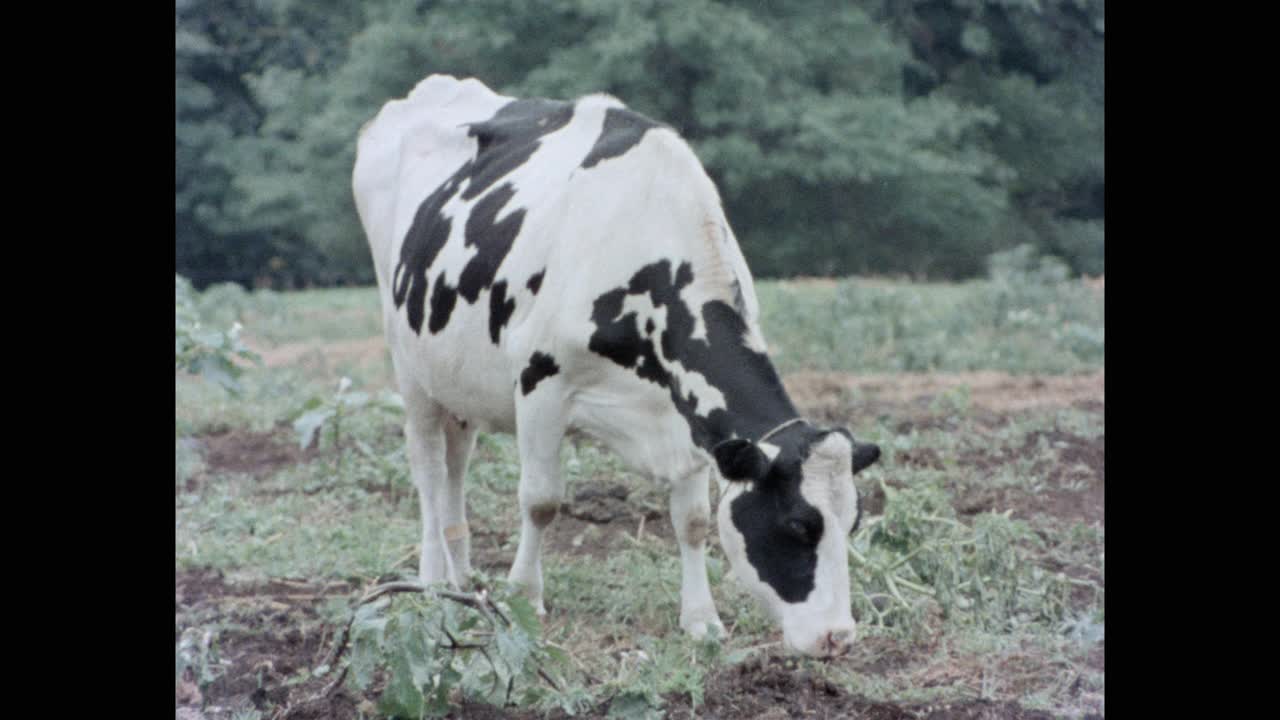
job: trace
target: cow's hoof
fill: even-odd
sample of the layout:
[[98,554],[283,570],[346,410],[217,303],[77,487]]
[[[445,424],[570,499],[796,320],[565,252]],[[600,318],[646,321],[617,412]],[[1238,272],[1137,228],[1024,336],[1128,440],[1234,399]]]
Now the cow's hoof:
[[512,580],[511,583],[519,593],[533,608],[537,616],[541,618],[548,614],[543,601],[541,592],[537,590],[530,584]]
[[712,635],[721,639],[727,637],[727,633],[723,624],[715,613],[709,617],[703,614],[681,619],[681,627],[695,639],[702,639]]

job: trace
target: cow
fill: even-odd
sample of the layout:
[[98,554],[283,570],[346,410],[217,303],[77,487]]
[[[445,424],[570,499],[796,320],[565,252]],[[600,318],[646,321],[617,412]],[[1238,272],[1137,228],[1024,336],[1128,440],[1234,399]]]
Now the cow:
[[720,541],[733,575],[780,625],[788,648],[811,656],[838,657],[851,649],[856,626],[850,608],[846,539],[859,522],[860,506],[853,475],[878,459],[878,446],[857,440],[848,430],[816,427],[798,413],[766,351],[752,279],[713,184],[692,150],[672,128],[634,112],[612,96],[594,93],[572,102],[498,95],[478,80],[431,74],[402,99],[391,100],[359,132],[353,176],[354,197],[375,265],[384,330],[406,411],[407,456],[420,500],[422,533],[419,571],[422,581],[464,584],[471,568],[463,480],[478,430],[515,433],[519,452],[520,537],[509,579],[544,614],[541,544],[565,494],[559,448],[571,427],[601,441],[635,470],[670,485],[670,510],[682,566],[680,626],[695,637],[725,632],[710,592],[705,562],[710,515],[709,480],[714,472],[721,489],[717,520]]

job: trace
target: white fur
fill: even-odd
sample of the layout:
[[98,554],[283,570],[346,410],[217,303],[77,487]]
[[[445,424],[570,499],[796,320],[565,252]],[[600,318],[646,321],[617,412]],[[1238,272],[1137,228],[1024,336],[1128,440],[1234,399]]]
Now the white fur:
[[[579,166],[600,133],[606,110],[623,104],[603,94],[578,100],[571,123],[543,137],[537,153],[498,183],[511,183],[516,193],[505,210],[526,209],[519,236],[499,268],[494,282],[505,280],[516,307],[495,348],[488,332],[489,307],[485,293],[474,306],[460,297],[443,331],[415,333],[391,298],[392,276],[404,238],[422,201],[477,152],[463,125],[488,119],[509,99],[474,81],[433,74],[403,99],[389,102],[360,134],[353,178],[355,201],[370,244],[379,284],[385,332],[409,414],[406,425],[412,474],[422,502],[423,548],[420,570],[424,580],[462,582],[470,563],[465,541],[445,541],[444,530],[465,525],[461,480],[477,427],[517,432],[521,459],[520,501],[523,512],[521,539],[509,577],[526,586],[538,607],[542,608],[541,531],[531,519],[532,509],[561,501],[564,485],[557,453],[566,428],[575,426],[603,440],[636,469],[671,483],[671,512],[682,554],[682,626],[696,634],[721,625],[706,582],[705,547],[685,542],[689,520],[708,516],[709,455],[691,443],[689,425],[672,407],[669,391],[587,350],[594,300],[608,290],[626,286],[637,269],[660,260],[692,264],[695,280],[681,295],[691,308],[716,298],[739,306],[745,316],[748,344],[763,351],[754,287],[747,266],[725,219],[717,192],[691,149],[671,129],[653,128],[628,152],[585,169]],[[478,199],[462,200],[460,192],[442,211],[454,219],[448,242],[432,265],[429,280],[433,285],[442,269],[453,284],[475,249],[463,246],[465,215]],[[664,358],[660,360],[679,381],[682,393],[696,393],[700,415],[725,404],[724,398],[701,375]],[[534,350],[551,354],[560,369],[525,397],[517,383]],[[647,296],[627,296],[641,327],[652,317],[659,334],[666,323],[665,308],[654,309]],[[529,277],[545,268],[545,278],[536,296],[525,286]],[[823,609],[840,599],[835,587],[821,590]],[[695,337],[705,337],[702,318],[696,313]],[[450,418],[466,420],[468,430],[450,424]]]
[[[786,645],[797,652],[820,656],[828,652],[826,641],[828,633],[846,631],[850,643],[857,627],[851,613],[849,594],[849,579],[845,541],[852,527],[857,498],[851,472],[852,445],[842,434],[831,433],[814,447],[803,466],[800,491],[805,500],[823,515],[824,531],[818,546],[814,588],[803,603],[789,603],[783,600],[772,587],[763,581],[747,559],[744,538],[731,521],[730,508],[733,499],[749,488],[746,484],[722,482],[718,521],[721,543],[741,585],[760,601],[770,616],[782,626]],[[760,443],[761,449],[774,448],[770,443]]]

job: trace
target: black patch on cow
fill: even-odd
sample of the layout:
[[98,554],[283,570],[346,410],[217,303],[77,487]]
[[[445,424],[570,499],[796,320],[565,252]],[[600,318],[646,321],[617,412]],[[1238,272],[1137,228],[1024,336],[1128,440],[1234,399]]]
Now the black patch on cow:
[[539,292],[541,284],[545,274],[546,268],[533,275],[529,278],[525,286],[535,295]]
[[[693,338],[695,318],[680,292],[694,282],[692,265],[682,262],[673,273],[671,261],[664,260],[639,268],[625,287],[609,290],[594,300],[591,318],[596,328],[588,343],[589,349],[625,368],[634,368],[637,376],[667,389],[676,409],[689,423],[692,442],[709,451],[719,441],[735,436],[757,438],[784,421],[798,416],[768,356],[745,346],[746,322],[729,303],[712,299],[699,309],[706,328],[706,338]],[[677,377],[668,370],[668,365],[677,363],[688,372],[699,373],[724,396],[727,406],[699,415],[697,397],[682,390]],[[621,313],[626,296],[647,294],[655,308],[666,307],[666,328],[655,338],[641,333],[636,312]]]
[[781,599],[789,603],[803,602],[814,589],[817,560],[817,547],[824,530],[822,514],[804,499],[799,492],[800,461],[797,456],[786,458],[780,455],[774,462],[765,478],[733,500],[729,508],[733,525],[743,534],[747,558],[762,580],[775,590]]
[[[442,271],[431,294],[429,330],[433,335],[447,326],[459,294],[470,304],[475,304],[484,290],[499,293],[493,280],[519,232],[526,212],[523,208],[511,209],[499,223],[498,219],[516,192],[510,182],[498,186],[500,180],[525,163],[537,151],[542,137],[566,126],[573,116],[573,103],[539,99],[514,100],[500,108],[491,119],[468,125],[468,135],[477,139],[477,154],[420,204],[404,242],[394,274],[393,297],[397,307],[407,304],[408,323],[420,335],[425,318],[429,271],[448,239],[453,222],[442,210],[461,191],[462,200],[478,200],[470,209],[465,228],[465,246],[476,248],[476,253],[461,270],[456,287],[449,286]],[[502,284],[501,297],[490,299],[490,336],[495,343],[514,310],[514,298],[506,298],[506,284]]]
[[482,290],[490,288],[497,273],[498,266],[508,253],[521,226],[525,213],[524,208],[511,211],[501,222],[496,221],[497,214],[515,194],[512,184],[507,183],[489,193],[473,207],[467,220],[464,245],[477,248],[477,252],[466,265],[459,276],[458,291],[469,303],[474,304]]
[[850,531],[851,536],[859,529],[862,514],[861,505],[861,493],[857,490],[855,485],[854,491],[855,497],[855,519]]
[[620,156],[640,142],[646,132],[651,129],[667,127],[628,109],[611,108],[606,111],[601,133],[581,164],[581,168],[590,168],[604,160]]
[[[433,334],[438,333],[447,323],[457,300],[457,290],[445,282],[444,272],[442,271],[437,279],[431,299],[431,317],[428,330]],[[421,319],[418,319],[419,325],[416,329],[420,330]],[[412,314],[413,305],[409,309]]]
[[[594,300],[591,318],[596,328],[589,341],[589,349],[669,391],[675,409],[689,424],[692,442],[712,453],[718,445],[725,451],[756,440],[798,414],[769,358],[745,345],[747,326],[741,311],[728,301],[710,300],[697,309],[706,328],[706,337],[694,339],[695,315],[680,293],[695,281],[691,265],[684,262],[673,270],[671,261],[663,260],[639,269],[625,286],[607,291]],[[738,467],[736,457],[726,457],[732,473],[741,474],[750,487],[731,503],[731,520],[745,538],[748,561],[785,602],[802,602],[813,589],[817,560],[816,548],[824,529],[820,512],[801,497],[802,466],[811,449],[826,433],[802,422],[783,429],[768,440],[780,453],[764,467]],[[699,374],[722,394],[727,405],[698,412],[698,397],[681,389],[678,377],[668,368],[676,365]],[[655,337],[650,329],[652,317],[644,319],[645,335],[636,312],[622,313],[627,295],[648,295],[654,307],[666,309],[666,328]]]
[[521,372],[520,381],[522,394],[527,396],[534,390],[539,382],[548,377],[555,375],[559,372],[559,368],[551,355],[540,352],[534,352],[530,358],[528,366]]
[[498,344],[502,328],[506,325],[515,308],[515,300],[506,298],[507,281],[503,280],[493,285],[490,297],[490,320],[489,327],[491,340],[494,344]]
[[424,318],[427,287],[426,274],[448,238],[452,224],[451,219],[440,214],[441,209],[456,191],[458,183],[457,175],[434,192],[419,206],[405,242],[401,249],[401,256],[393,277],[393,298],[397,307],[407,304],[408,322],[413,329],[420,334]]
[[769,459],[756,443],[745,438],[734,438],[717,444],[712,451],[721,474],[726,480],[754,481],[762,479],[767,475],[770,465]]
[[647,334],[652,334],[655,329],[655,325],[652,317],[646,321],[645,332]]

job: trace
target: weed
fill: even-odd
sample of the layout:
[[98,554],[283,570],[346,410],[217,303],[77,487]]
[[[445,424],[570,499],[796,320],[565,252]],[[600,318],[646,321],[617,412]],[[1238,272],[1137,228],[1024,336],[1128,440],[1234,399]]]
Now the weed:
[[[553,679],[553,671],[563,677],[568,663],[563,652],[540,641],[541,625],[529,601],[505,584],[478,575],[477,582],[489,590],[465,605],[451,599],[468,597],[449,593],[443,588],[432,588],[426,593],[407,593],[385,601],[362,605],[355,611],[350,630],[351,651],[346,661],[350,686],[361,692],[372,689],[378,672],[383,676],[379,711],[394,717],[442,716],[450,711],[450,693],[456,688],[466,697],[493,704],[535,705],[549,697],[544,681],[555,693],[561,684]],[[552,702],[568,705],[567,711],[577,710],[578,696],[554,696]],[[315,674],[328,673],[329,666],[316,667]]]
[[180,687],[187,681],[202,690],[221,676],[225,670],[219,661],[214,643],[215,635],[214,629],[195,625],[182,631],[176,646],[176,685]]
[[175,467],[176,485],[180,487],[184,486],[188,480],[201,472],[206,468],[200,453],[198,444],[194,439],[187,437],[177,437],[175,445]]
[[243,345],[240,336],[243,326],[236,321],[227,331],[219,330],[207,323],[202,323],[200,314],[196,307],[195,292],[190,283],[180,275],[175,275],[175,369],[199,375],[217,384],[234,395],[239,395],[242,389],[238,381],[242,371],[233,358],[239,358],[261,365],[261,358]]
[[[1074,717],[1101,705],[1105,539],[1102,526],[1032,513],[1029,523],[1001,513],[967,514],[993,497],[1016,508],[1040,486],[1058,493],[1086,493],[1097,482],[1079,443],[1100,447],[1105,418],[1096,406],[1004,413],[996,424],[962,386],[911,407],[913,426],[905,433],[894,409],[877,409],[858,434],[884,448],[886,460],[857,477],[862,490],[884,484],[884,509],[849,540],[852,600],[861,628],[853,656],[831,664],[798,659],[794,666],[879,702],[952,702],[958,697],[1021,698],[1022,705]],[[287,366],[263,368],[238,376],[239,397],[200,376],[177,374],[175,559],[178,569],[217,568],[248,583],[270,578],[334,579],[357,585],[416,570],[420,527],[417,493],[386,492],[409,488],[400,408],[388,392],[386,369],[344,365],[321,346]],[[359,662],[372,663],[370,697],[389,693],[382,711],[439,708],[441,686],[470,701],[515,703],[542,714],[605,708],[615,717],[662,717],[675,697],[701,707],[709,676],[745,659],[782,652],[778,628],[736,583],[729,582],[714,537],[709,544],[708,571],[713,597],[730,634],[721,644],[701,645],[679,630],[680,557],[669,532],[636,532],[607,523],[588,525],[573,540],[555,536],[543,569],[550,614],[536,639],[507,641],[508,658],[455,648],[439,632],[441,614],[450,633],[467,619],[468,608],[428,609],[425,598],[402,596],[366,611],[367,626],[385,633]],[[855,278],[820,287],[765,280],[757,285],[772,353],[783,370],[999,369],[1053,373],[1099,367],[1102,361],[1101,300],[1094,293],[1080,294],[1050,266],[1020,260],[982,280],[959,285],[874,283]],[[191,298],[203,327],[248,326],[251,343],[367,339],[381,334],[376,292],[368,288],[274,294],[213,288]],[[513,436],[480,433],[468,472],[467,514],[473,519],[473,563],[496,574],[506,569],[518,537],[519,454]],[[255,476],[225,472],[188,435],[221,429],[260,434],[291,424],[298,443],[308,436],[322,456]],[[561,449],[569,501],[583,484],[625,483],[627,512],[668,524],[666,489],[626,470],[618,458],[591,439],[574,437]],[[180,608],[179,677],[209,679],[229,671],[217,648],[260,630],[247,616],[233,627],[219,603]],[[318,604],[315,619],[330,636],[351,617],[352,597],[335,597]],[[297,695],[336,678],[337,663],[329,669],[307,667],[282,681]],[[455,637],[459,643],[497,643],[483,618]],[[529,673],[529,658],[544,650],[559,689]],[[862,404],[849,395],[838,410],[850,415]],[[900,453],[924,460],[894,463]],[[569,665],[552,656],[562,647]],[[608,543],[603,559],[593,544]]]
[[938,483],[921,483],[899,489],[880,483],[886,497],[885,514],[868,520],[867,527],[849,542],[855,611],[878,626],[890,627],[904,636],[918,638],[935,629],[930,621],[931,608],[936,608],[942,618],[1000,633],[1021,624],[1061,622],[1068,610],[1069,582],[1060,574],[1053,574],[1036,565],[1030,550],[1042,542],[1024,521],[1012,519],[1009,513],[979,513],[968,526],[956,518],[950,497]]
[[763,331],[769,339],[774,362],[785,372],[801,369],[840,370],[863,372],[916,372],[994,369],[1015,372],[1065,373],[1100,367],[1104,357],[1103,300],[1089,288],[1067,278],[1053,259],[1039,259],[1025,249],[994,257],[988,278],[960,284],[929,283],[888,285],[854,278],[841,280],[832,287],[797,286],[786,282],[758,282]]

